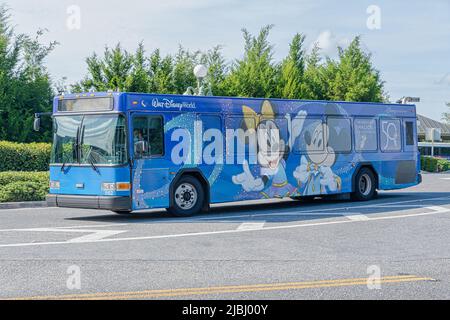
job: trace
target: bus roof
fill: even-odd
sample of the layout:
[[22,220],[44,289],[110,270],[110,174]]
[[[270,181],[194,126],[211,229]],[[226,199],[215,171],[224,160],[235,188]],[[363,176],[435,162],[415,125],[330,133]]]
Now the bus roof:
[[56,96],[54,100],[54,113],[63,113],[58,111],[58,104],[60,100],[84,99],[106,97],[114,97],[114,107],[111,111],[121,112],[132,111],[168,112],[173,111],[191,112],[230,113],[241,113],[243,105],[249,106],[257,112],[263,101],[268,100],[274,105],[278,114],[285,114],[294,113],[306,108],[309,114],[321,114],[326,113],[325,106],[334,105],[346,111],[350,115],[378,115],[382,114],[400,116],[416,116],[415,104],[407,104],[368,102],[331,101],[319,100],[293,100],[274,98],[251,98],[219,96],[193,96],[173,94],[140,93],[126,92],[87,92],[89,93],[67,94]]

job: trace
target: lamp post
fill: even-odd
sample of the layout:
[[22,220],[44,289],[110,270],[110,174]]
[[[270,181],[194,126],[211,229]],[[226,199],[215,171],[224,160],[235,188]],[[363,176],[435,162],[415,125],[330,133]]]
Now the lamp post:
[[434,157],[434,140],[435,128],[431,128],[431,156]]
[[206,77],[208,70],[206,66],[202,64],[198,64],[200,65],[195,66],[194,71],[193,69],[194,74],[197,79],[197,95],[201,96],[204,95],[202,83],[204,78]]

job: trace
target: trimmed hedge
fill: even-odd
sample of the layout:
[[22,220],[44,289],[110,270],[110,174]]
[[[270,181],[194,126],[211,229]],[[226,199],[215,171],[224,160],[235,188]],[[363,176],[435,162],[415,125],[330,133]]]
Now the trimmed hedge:
[[421,170],[429,172],[439,172],[446,171],[450,170],[450,161],[446,159],[444,159],[428,156],[421,156]]
[[0,141],[0,171],[45,171],[49,170],[49,165],[51,150],[51,143],[19,143],[4,141]]
[[32,201],[43,201],[48,193],[49,191],[49,172],[9,172],[0,172],[0,202],[9,202]]

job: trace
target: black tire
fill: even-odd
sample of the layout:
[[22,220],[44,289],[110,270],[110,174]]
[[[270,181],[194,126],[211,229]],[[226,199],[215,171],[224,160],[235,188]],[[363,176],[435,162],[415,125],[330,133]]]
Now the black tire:
[[313,203],[316,197],[317,196],[295,196],[297,197],[292,197],[290,198],[299,202],[306,203]]
[[188,217],[201,212],[205,199],[205,193],[201,183],[194,177],[189,175],[185,175],[180,178],[176,183],[173,188],[171,196],[171,206],[166,210],[172,215],[178,217]]
[[124,211],[113,211],[114,213],[122,215],[127,215],[131,214],[131,211],[126,210]]
[[364,167],[365,168],[361,168],[355,178],[354,184],[354,191],[351,196],[353,200],[360,201],[367,201],[373,199],[376,194],[376,179],[374,174],[372,170]]

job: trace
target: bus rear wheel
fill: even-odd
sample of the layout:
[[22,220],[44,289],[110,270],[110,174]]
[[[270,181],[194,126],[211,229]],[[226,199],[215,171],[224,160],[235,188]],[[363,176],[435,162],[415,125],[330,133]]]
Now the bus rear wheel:
[[204,200],[204,191],[202,185],[195,177],[188,175],[182,177],[178,180],[174,186],[172,196],[171,206],[166,210],[172,215],[178,217],[188,217],[200,212],[203,206]]
[[376,192],[376,180],[373,171],[368,168],[362,168],[358,173],[355,179],[355,184],[354,191],[352,194],[352,200],[363,201],[371,200],[375,196]]
[[316,196],[294,196],[296,197],[291,197],[292,200],[295,200],[304,203],[313,203],[315,200]]

